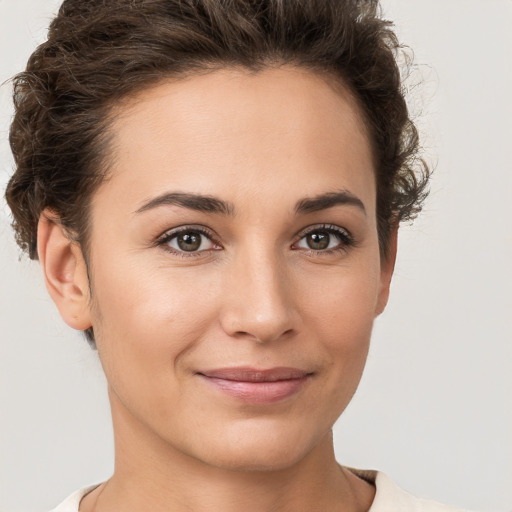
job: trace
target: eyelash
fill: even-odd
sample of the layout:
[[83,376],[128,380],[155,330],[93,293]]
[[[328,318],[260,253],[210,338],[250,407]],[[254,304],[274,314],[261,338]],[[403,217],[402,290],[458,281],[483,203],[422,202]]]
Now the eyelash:
[[351,247],[355,246],[355,241],[351,233],[344,228],[331,224],[319,224],[321,225],[310,226],[298,234],[298,241],[293,244],[295,245],[307,236],[316,232],[325,232],[331,235],[335,235],[339,240],[339,244],[333,248],[321,250],[309,249],[303,249],[311,255],[318,257],[336,254],[342,252],[347,252]]
[[172,240],[181,234],[189,232],[198,233],[204,236],[217,246],[221,247],[220,243],[212,232],[201,226],[185,226],[166,232],[157,239],[156,244],[172,254],[184,258],[204,256],[204,254],[219,249],[211,249],[200,251],[179,251],[172,248],[167,244]]
[[[310,226],[298,234],[298,240],[293,245],[297,244],[305,237],[316,232],[325,232],[336,236],[340,241],[338,246],[328,249],[321,250],[309,249],[293,249],[296,250],[303,250],[314,256],[320,257],[325,255],[329,255],[347,251],[351,247],[355,245],[355,240],[348,230],[332,224],[322,224],[320,225]],[[160,246],[165,250],[180,257],[187,258],[204,256],[205,253],[210,253],[219,249],[210,249],[199,251],[180,251],[172,248],[167,244],[172,240],[181,234],[189,232],[198,233],[206,237],[215,245],[222,248],[220,243],[212,232],[201,226],[184,226],[167,232],[166,232],[158,238],[155,245]]]

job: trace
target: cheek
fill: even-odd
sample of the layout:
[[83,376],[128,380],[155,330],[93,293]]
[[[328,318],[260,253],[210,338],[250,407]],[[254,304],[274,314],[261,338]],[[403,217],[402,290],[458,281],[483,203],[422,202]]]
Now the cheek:
[[149,271],[142,266],[131,264],[122,269],[119,265],[113,267],[105,264],[94,276],[93,286],[93,325],[97,340],[98,349],[107,377],[113,377],[122,371],[132,375],[146,372],[156,378],[158,372],[168,373],[169,369],[178,365],[181,357],[195,345],[216,317],[217,299],[212,290],[218,289],[212,281],[190,273],[156,267]]
[[330,390],[337,398],[345,401],[355,391],[365,365],[374,319],[379,286],[379,264],[372,261],[347,269],[339,268],[321,280],[317,280],[314,290],[303,290],[300,294],[304,297],[302,318],[310,331],[318,341],[318,349],[322,351],[326,364],[330,369]]
[[303,311],[309,316],[324,339],[338,336],[342,339],[357,341],[358,338],[366,338],[374,320],[379,289],[379,266],[378,261],[363,261],[346,268],[336,268],[327,274],[321,275],[311,281],[314,286],[304,283],[301,292],[303,299]]
[[201,279],[187,278],[185,274],[159,268],[147,272],[142,265],[123,269],[114,267],[109,270],[106,264],[103,269],[94,276],[98,283],[94,300],[97,313],[95,331],[99,356],[108,382],[116,402],[124,404],[122,410],[127,410],[144,425],[150,420],[171,428],[176,410],[186,410],[182,391],[189,379],[187,357],[203,339],[210,325],[216,318],[216,300],[209,291],[211,287]]

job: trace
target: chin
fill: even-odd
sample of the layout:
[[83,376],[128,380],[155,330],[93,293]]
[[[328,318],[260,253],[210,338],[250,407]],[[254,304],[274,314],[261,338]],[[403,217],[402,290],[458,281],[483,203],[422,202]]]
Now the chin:
[[252,428],[239,428],[235,435],[228,435],[211,439],[209,444],[201,447],[201,454],[196,452],[196,457],[209,465],[226,470],[242,472],[266,472],[284,470],[296,464],[305,458],[327,435],[304,435],[304,429],[286,429],[270,428],[264,425],[259,425]]
[[212,454],[211,460],[204,460],[210,465],[227,471],[246,472],[269,472],[285,470],[293,466],[305,457],[307,451],[299,453],[295,450],[280,449],[279,452],[271,451],[267,449],[263,450],[247,451],[239,452],[236,450],[231,450],[227,453],[223,453],[217,457]]

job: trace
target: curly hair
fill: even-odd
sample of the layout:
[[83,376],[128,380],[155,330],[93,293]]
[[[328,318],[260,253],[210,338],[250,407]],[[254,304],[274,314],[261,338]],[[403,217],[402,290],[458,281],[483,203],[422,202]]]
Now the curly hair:
[[37,259],[36,239],[38,219],[45,208],[51,209],[71,236],[80,243],[86,257],[88,248],[89,199],[108,173],[109,142],[108,129],[109,112],[124,98],[168,78],[180,78],[227,67],[238,66],[257,72],[273,65],[288,64],[333,77],[350,89],[360,105],[373,147],[377,188],[377,222],[381,254],[385,256],[392,227],[398,222],[411,219],[419,212],[426,195],[430,170],[421,157],[417,130],[409,115],[403,91],[399,60],[404,51],[392,29],[392,23],[382,18],[378,2],[374,0],[65,0],[49,28],[48,39],[30,56],[26,70],[13,78],[15,114],[9,134],[16,168],[6,190],[7,202],[12,211],[17,243],[33,259]]

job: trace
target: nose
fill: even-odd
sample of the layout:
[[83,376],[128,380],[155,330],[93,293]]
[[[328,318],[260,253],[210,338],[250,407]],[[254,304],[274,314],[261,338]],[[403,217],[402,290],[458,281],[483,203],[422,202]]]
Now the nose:
[[232,337],[251,339],[260,343],[267,343],[292,334],[298,329],[299,316],[293,300],[292,283],[284,263],[280,261],[275,255],[265,254],[261,252],[238,257],[227,274],[223,304],[220,320],[223,330]]

